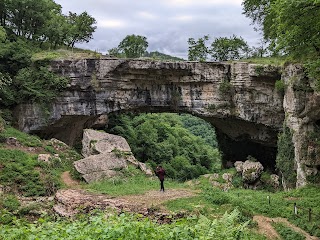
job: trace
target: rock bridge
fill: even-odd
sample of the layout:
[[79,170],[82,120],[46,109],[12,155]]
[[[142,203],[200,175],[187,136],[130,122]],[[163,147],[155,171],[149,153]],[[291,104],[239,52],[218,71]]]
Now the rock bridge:
[[[290,93],[286,102],[286,94],[275,89],[275,82],[282,78],[280,67],[266,66],[241,62],[234,63],[164,62],[145,60],[115,59],[84,59],[80,60],[70,60],[52,61],[51,70],[56,73],[70,78],[71,82],[65,91],[61,93],[51,105],[45,107],[35,104],[26,104],[18,106],[16,110],[18,127],[24,131],[34,133],[46,138],[55,137],[71,145],[81,138],[83,128],[100,128],[106,125],[109,114],[121,112],[166,112],[189,113],[204,119],[212,124],[216,129],[219,145],[222,151],[225,165],[238,160],[244,160],[249,155],[257,158],[265,167],[274,168],[277,149],[277,135],[282,127],[287,112],[294,119],[300,118],[296,113],[295,102],[290,102]],[[320,116],[316,116],[306,124],[310,127]],[[287,75],[300,73],[296,68],[291,74],[289,70]],[[305,183],[305,172],[302,172],[301,178]]]

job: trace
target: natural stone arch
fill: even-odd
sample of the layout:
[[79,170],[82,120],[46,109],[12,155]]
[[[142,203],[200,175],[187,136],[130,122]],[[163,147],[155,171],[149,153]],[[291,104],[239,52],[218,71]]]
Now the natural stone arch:
[[[64,141],[69,144],[74,144],[77,138],[81,137],[82,129],[106,124],[106,122],[99,122],[99,117],[115,112],[126,112],[130,111],[145,112],[181,112],[193,114],[204,119],[212,124],[217,129],[218,141],[222,143],[221,147],[225,154],[226,162],[239,160],[249,153],[255,157],[261,152],[268,153],[263,155],[262,160],[267,165],[269,156],[273,166],[276,149],[277,134],[284,120],[283,95],[274,89],[274,83],[281,77],[278,68],[245,63],[220,63],[210,62],[206,63],[192,62],[164,62],[140,60],[116,59],[86,59],[82,60],[70,60],[55,61],[51,63],[51,70],[56,73],[70,78],[71,82],[67,89],[50,105],[46,107],[46,112],[37,104],[27,104],[18,106],[16,110],[17,122],[18,127],[24,131],[36,133],[43,137],[55,137]],[[228,141],[231,148],[227,151]]]

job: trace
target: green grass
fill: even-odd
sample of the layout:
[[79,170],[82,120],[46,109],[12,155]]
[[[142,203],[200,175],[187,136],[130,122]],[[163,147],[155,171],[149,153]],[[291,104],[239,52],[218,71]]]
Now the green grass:
[[19,142],[21,144],[24,146],[31,147],[37,147],[42,146],[42,142],[39,137],[31,135],[28,134],[20,131],[12,127],[6,127],[4,131],[2,132],[0,132],[0,137],[1,139],[5,139],[11,137],[15,137]]
[[[160,184],[159,179],[155,177],[151,178],[146,176],[138,170],[139,171],[133,171],[134,176],[128,176],[128,172],[130,172],[133,170],[129,170],[125,173],[123,177],[115,177],[111,179],[97,182],[89,183],[91,184],[84,185],[85,188],[91,191],[102,193],[112,196],[120,196],[127,195],[142,194],[148,191],[153,190],[160,190]],[[186,188],[185,184],[169,179],[165,179],[164,183],[165,189],[180,188]]]
[[273,223],[273,228],[274,226],[276,230],[283,239],[301,240],[305,240],[305,237],[299,233],[296,232],[289,227],[282,223]]
[[[195,186],[197,189],[202,188],[202,193],[198,196],[186,199],[178,199],[165,203],[169,210],[174,211],[186,211],[195,214],[200,213],[205,215],[210,218],[212,217],[221,216],[225,211],[230,212],[234,209],[239,209],[245,219],[250,219],[255,215],[262,215],[270,217],[281,217],[286,218],[292,223],[313,235],[320,236],[320,218],[314,215],[312,222],[308,222],[308,209],[311,208],[313,213],[320,216],[320,195],[319,186],[308,186],[304,188],[288,191],[290,192],[275,192],[275,193],[262,190],[237,189],[233,189],[226,192],[210,186],[208,179],[203,178],[199,178],[200,184]],[[299,214],[298,217],[293,214],[294,203],[305,210],[298,210]]]
[[49,60],[56,60],[75,59],[98,58],[100,58],[102,53],[98,53],[94,51],[81,49],[75,49],[77,48],[73,49],[64,49],[50,50],[38,52],[33,54],[32,58],[32,61]]

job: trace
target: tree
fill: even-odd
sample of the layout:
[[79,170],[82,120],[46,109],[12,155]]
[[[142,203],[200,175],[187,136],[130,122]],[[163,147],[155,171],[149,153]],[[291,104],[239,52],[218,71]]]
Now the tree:
[[57,4],[52,0],[22,0],[18,1],[12,0],[5,0],[0,5],[1,10],[0,11],[1,22],[6,29],[18,36],[21,36],[27,39],[37,40],[40,36],[44,26],[46,22],[51,17],[50,13],[55,10],[57,11],[61,10],[61,6]]
[[207,58],[209,51],[206,45],[206,41],[210,40],[208,35],[206,35],[202,38],[198,38],[200,39],[196,40],[193,38],[189,38],[188,41],[189,46],[188,53],[188,60],[193,61],[198,61],[202,62],[207,60]]
[[234,35],[230,38],[224,37],[217,38],[212,42],[210,51],[213,58],[214,59],[220,61],[234,60],[239,59],[246,55],[249,51],[249,47],[247,43],[240,37]]
[[42,41],[47,41],[49,42],[51,47],[55,48],[59,45],[63,45],[69,38],[70,40],[70,30],[71,26],[67,21],[67,17],[61,14],[61,12],[51,12],[51,17],[46,23],[42,33],[43,33],[43,37]]
[[281,0],[276,0],[270,8],[270,14],[277,16],[274,20],[270,28],[272,40],[277,47],[278,50],[296,57],[305,56],[313,56],[320,57],[320,39],[319,35],[320,31],[320,26],[319,22],[320,16],[320,0],[297,1]]
[[96,20],[86,12],[84,12],[79,15],[76,13],[69,12],[69,14],[67,17],[67,23],[68,21],[70,27],[69,31],[70,35],[69,34],[69,39],[66,40],[67,45],[71,47],[74,47],[75,43],[88,42],[92,39],[92,36],[96,28],[97,27],[92,25],[96,24]]
[[128,35],[122,40],[118,46],[120,53],[124,53],[124,55],[128,58],[138,58],[144,55],[148,46],[147,38],[143,36],[132,34],[134,35]]
[[5,41],[7,36],[6,33],[5,29],[1,26],[0,27],[0,43]]
[[264,38],[271,41],[271,46],[278,52],[291,55],[299,58],[303,57],[320,56],[320,40],[319,36],[320,28],[319,20],[320,16],[320,1],[318,0],[295,1],[289,0],[245,0],[243,3],[244,13],[247,17],[251,18],[254,23],[258,24],[263,32]]

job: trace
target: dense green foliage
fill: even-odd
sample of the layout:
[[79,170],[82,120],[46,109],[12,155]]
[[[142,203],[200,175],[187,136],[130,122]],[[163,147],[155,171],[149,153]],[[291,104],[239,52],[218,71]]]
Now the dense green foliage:
[[296,232],[289,227],[282,223],[274,223],[273,226],[274,226],[276,230],[283,239],[288,239],[301,240],[305,240],[305,237],[299,233]]
[[[175,114],[142,114],[138,116],[120,115],[110,121],[110,132],[120,135],[126,138],[136,158],[140,161],[149,163],[154,169],[157,164],[162,164],[166,171],[168,176],[175,179],[184,180],[196,177],[212,170],[220,167],[220,156],[219,151],[215,148],[217,145],[215,138],[214,131],[210,128],[208,124],[203,121],[194,119],[191,115],[184,115],[181,117]],[[209,144],[213,144],[211,147]]]
[[243,39],[242,37],[238,37],[234,35],[230,38],[224,37],[215,38],[211,44],[211,46],[207,46],[207,41],[209,41],[209,36],[205,35],[204,37],[197,40],[193,38],[189,38],[188,41],[189,46],[188,53],[188,60],[193,61],[198,61],[202,62],[208,60],[208,55],[211,55],[212,59],[216,61],[220,61],[237,60],[241,58],[245,58],[249,57],[250,51],[251,51],[247,43]]
[[118,57],[134,58],[138,58],[143,56],[146,52],[146,50],[148,46],[147,38],[143,36],[132,34],[133,35],[128,35],[119,43],[118,47],[110,49],[109,52],[110,55]]
[[43,62],[32,63],[32,55],[44,49],[66,46],[74,47],[75,43],[88,42],[96,28],[94,25],[96,23],[95,19],[86,12],[79,14],[70,12],[66,15],[61,14],[61,6],[52,0],[25,0],[21,1],[3,0],[0,4],[0,93],[0,107],[6,107],[10,108],[22,102],[29,101],[35,101],[40,102],[52,100],[57,94],[62,89],[66,86],[68,80],[55,76],[46,69],[47,64]]
[[198,61],[202,62],[207,60],[207,57],[209,53],[209,50],[207,46],[206,47],[206,43],[209,39],[209,37],[210,36],[206,35],[202,38],[198,38],[200,39],[196,40],[193,38],[189,38],[188,41],[189,46],[188,53],[188,60],[193,61]]
[[320,42],[319,38],[320,26],[318,19],[320,18],[320,1],[318,0],[295,1],[289,0],[244,0],[243,5],[244,13],[247,17],[251,18],[253,22],[259,26],[263,33],[265,39],[270,42],[270,49],[274,55],[285,55],[292,59],[304,62],[307,68],[309,76],[317,80],[317,91],[319,86],[320,46]]
[[232,239],[248,239],[247,222],[241,222],[239,219],[239,211],[235,210],[229,214],[226,213],[221,219],[210,220],[204,216],[178,220],[170,224],[159,225],[152,221],[146,218],[142,218],[137,215],[122,214],[119,216],[114,214],[107,217],[103,214],[99,214],[95,216],[85,217],[74,220],[63,220],[52,222],[43,220],[35,224],[24,224],[17,221],[14,226],[4,225],[0,226],[0,235],[8,240],[13,239],[134,239],[132,240],[141,239],[181,239],[185,240],[202,239],[215,239],[219,240]]
[[249,53],[249,47],[247,43],[242,38],[234,35],[230,38],[224,37],[215,38],[211,45],[211,50],[210,50],[212,58],[215,60],[219,61],[236,60],[243,58],[248,57]]
[[68,16],[61,13],[61,6],[52,0],[26,0],[20,1],[6,0],[2,0],[0,4],[0,24],[7,32],[9,41],[14,41],[18,38],[29,40],[40,45],[47,43],[53,47],[60,45],[67,45],[73,47],[75,43],[88,42],[92,37],[92,35],[96,28],[94,25],[96,23],[95,19],[86,12],[79,14],[69,12]]
[[286,185],[286,187],[290,188],[294,188],[295,187],[296,177],[296,171],[294,163],[294,146],[292,140],[292,134],[289,128],[285,126],[284,126],[282,131],[283,132],[279,134],[277,143],[278,147],[276,162],[276,165],[281,174],[283,181]]

